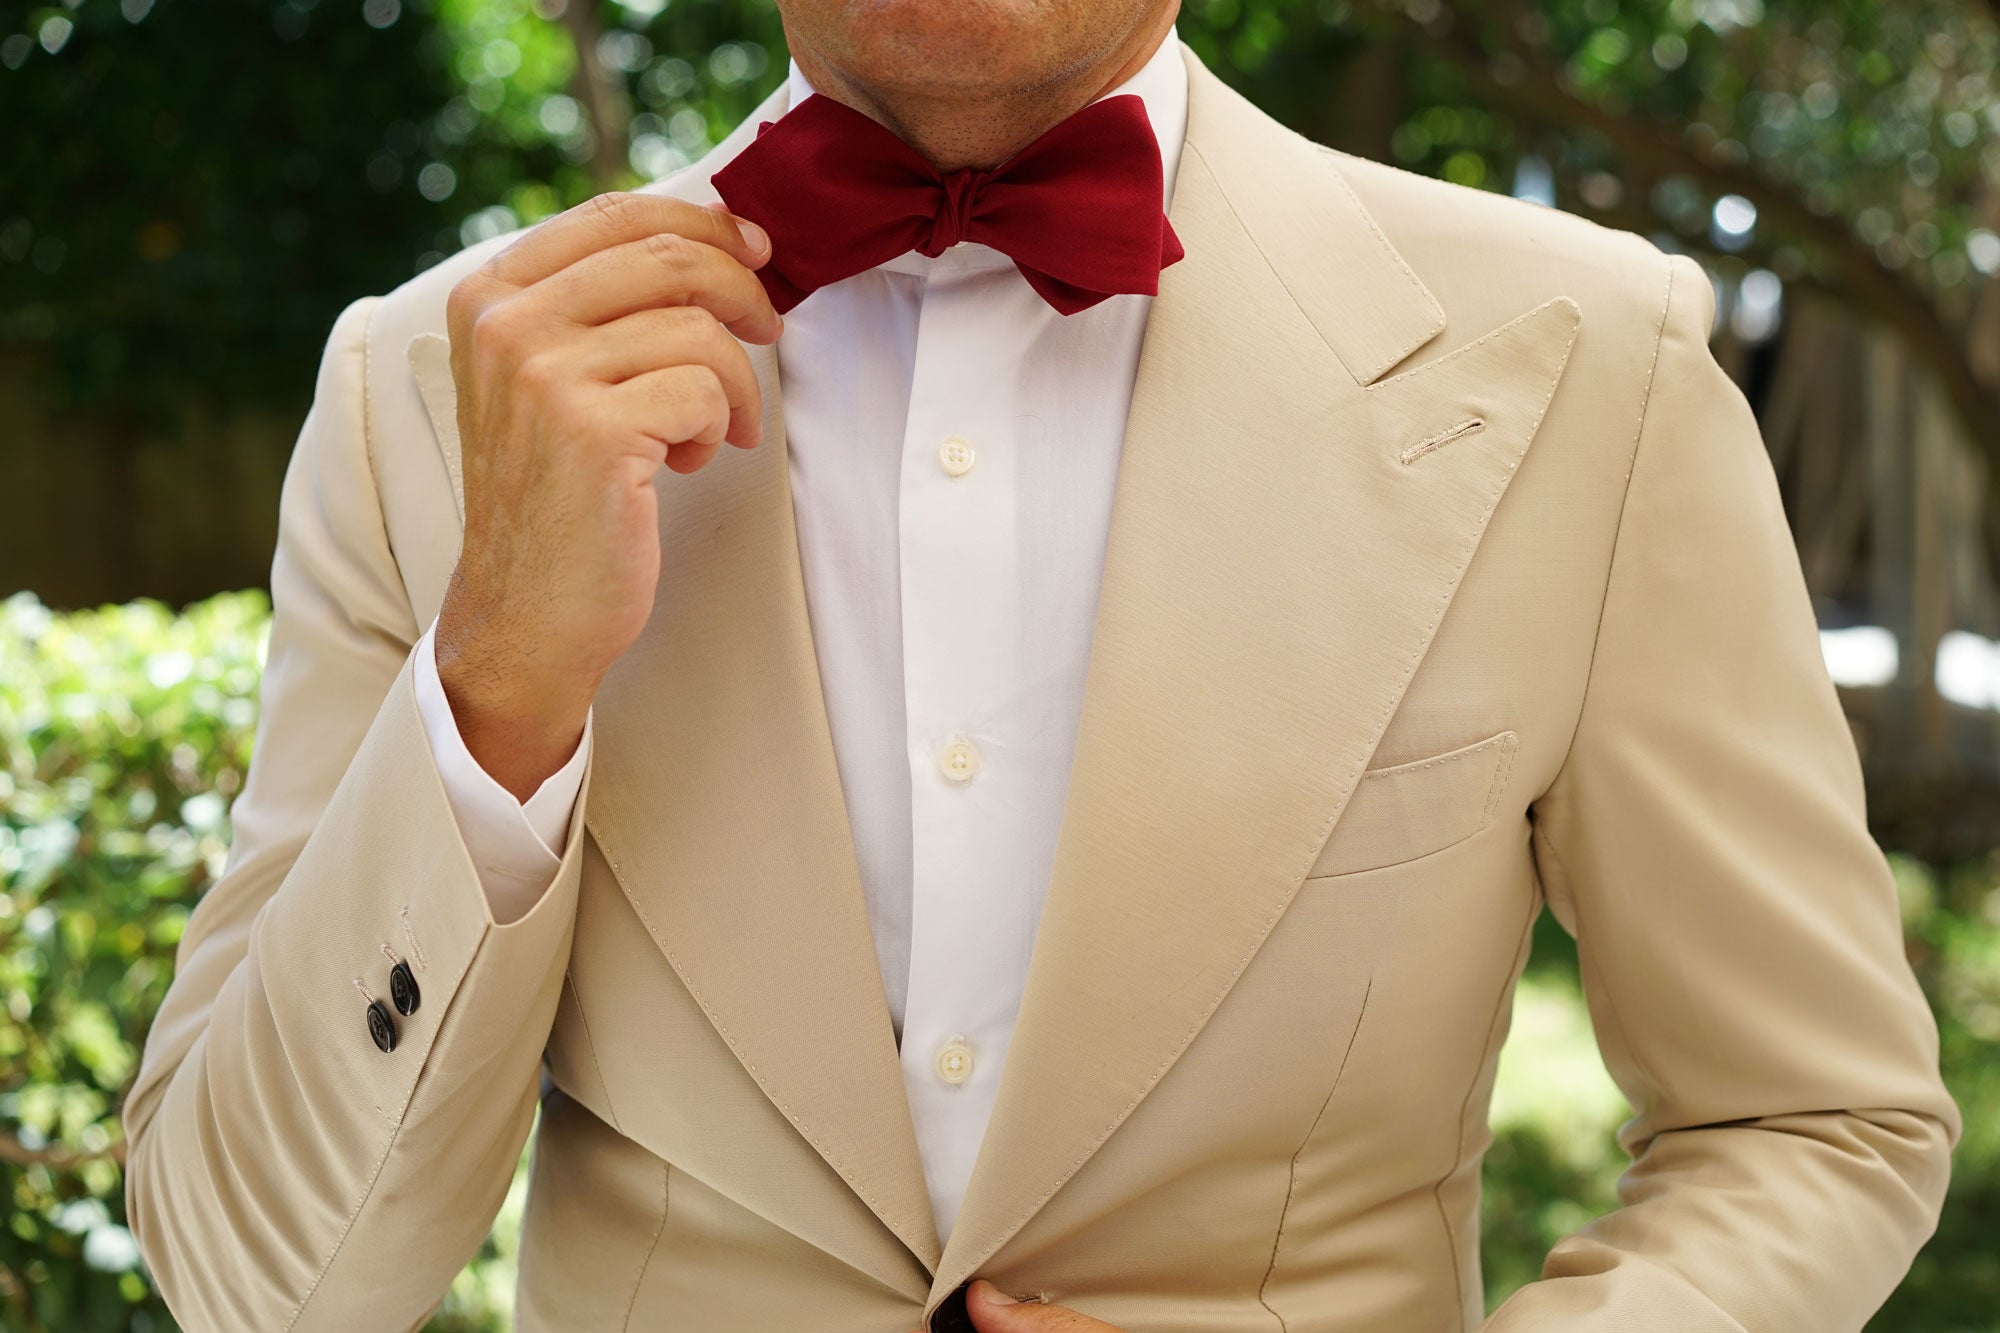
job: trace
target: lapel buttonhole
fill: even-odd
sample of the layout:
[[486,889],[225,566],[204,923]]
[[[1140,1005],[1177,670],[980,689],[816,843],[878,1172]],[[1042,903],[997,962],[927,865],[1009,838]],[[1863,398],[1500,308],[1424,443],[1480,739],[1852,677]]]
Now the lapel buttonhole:
[[1406,465],[1454,440],[1481,429],[1485,424],[1484,418],[1473,417],[1429,437],[1403,450],[1399,456],[1401,463]]

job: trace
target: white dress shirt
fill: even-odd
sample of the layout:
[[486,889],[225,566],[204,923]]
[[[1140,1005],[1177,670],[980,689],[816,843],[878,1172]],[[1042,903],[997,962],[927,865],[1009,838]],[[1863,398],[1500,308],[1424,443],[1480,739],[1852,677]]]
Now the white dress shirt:
[[[1150,297],[1126,294],[1065,318],[1034,293],[1005,254],[963,242],[930,259],[911,252],[815,293],[788,314],[777,351],[803,578],[831,736],[939,1238],[949,1235],[998,1089],[1053,862],[1078,724],[1119,457]],[[523,806],[479,767],[458,735],[426,641],[415,660],[418,703],[449,798],[498,920],[518,918],[552,882],[581,780],[591,724],[570,761]],[[1187,87],[1178,41],[1171,34],[1133,78],[1109,92],[1140,95],[1160,146],[1169,197],[1185,130]],[[814,91],[793,64],[790,106]]]

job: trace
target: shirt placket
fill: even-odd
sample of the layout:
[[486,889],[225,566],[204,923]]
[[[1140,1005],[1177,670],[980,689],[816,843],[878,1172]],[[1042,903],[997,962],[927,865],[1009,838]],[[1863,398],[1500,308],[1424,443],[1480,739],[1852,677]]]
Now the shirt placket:
[[933,270],[922,304],[899,490],[901,608],[912,823],[911,964],[901,1047],[902,1069],[940,1233],[947,1233],[991,1111],[1021,991],[1034,925],[1020,881],[1030,813],[1018,707],[1009,707],[1022,677],[1023,605],[1019,572],[1019,356],[1008,340],[1030,336],[1043,318],[1039,300],[1007,270],[968,269],[949,251]]

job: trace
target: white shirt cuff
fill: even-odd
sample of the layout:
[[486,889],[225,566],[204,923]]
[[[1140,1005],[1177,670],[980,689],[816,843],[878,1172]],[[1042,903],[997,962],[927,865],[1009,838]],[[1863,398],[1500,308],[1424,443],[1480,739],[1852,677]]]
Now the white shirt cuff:
[[461,836],[472,858],[494,919],[504,925],[524,915],[548,889],[561,862],[557,849],[565,846],[591,744],[594,709],[589,712],[575,753],[523,804],[486,772],[465,746],[435,665],[434,624],[416,645],[413,671],[417,705],[430,748]]

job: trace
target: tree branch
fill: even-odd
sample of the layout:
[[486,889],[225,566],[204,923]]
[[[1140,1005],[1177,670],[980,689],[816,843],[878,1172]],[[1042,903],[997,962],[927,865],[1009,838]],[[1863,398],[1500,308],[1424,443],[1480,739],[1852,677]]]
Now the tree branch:
[[23,1167],[40,1165],[59,1170],[71,1169],[95,1161],[112,1161],[122,1165],[125,1159],[125,1145],[122,1139],[100,1152],[80,1152],[60,1147],[29,1148],[11,1133],[0,1131],[0,1161]]
[[[1937,374],[1956,415],[2000,486],[2000,387],[1984,382],[1973,363],[1967,341],[1947,322],[1930,297],[1905,275],[1887,267],[1841,220],[1817,213],[1784,184],[1755,169],[1699,151],[1659,122],[1618,114],[1565,88],[1559,70],[1538,51],[1513,45],[1504,53],[1521,63],[1522,76],[1505,82],[1494,74],[1495,56],[1469,37],[1474,21],[1462,11],[1447,5],[1449,33],[1411,19],[1399,5],[1384,4],[1380,10],[1421,31],[1427,46],[1450,61],[1479,96],[1515,118],[1559,129],[1585,128],[1603,137],[1628,159],[1654,177],[1684,173],[1720,193],[1734,193],[1752,201],[1763,220],[1822,254],[1838,268],[1846,282],[1840,294],[1904,336],[1916,356]],[[2000,503],[1991,516],[2000,523]],[[1986,1],[2000,11],[2000,0]]]
[[626,138],[631,116],[630,99],[620,73],[604,66],[598,48],[604,32],[598,11],[598,0],[566,0],[560,12],[561,23],[569,30],[578,60],[571,82],[572,93],[585,110],[594,136],[590,168],[595,187],[601,191],[615,187],[626,168]]

